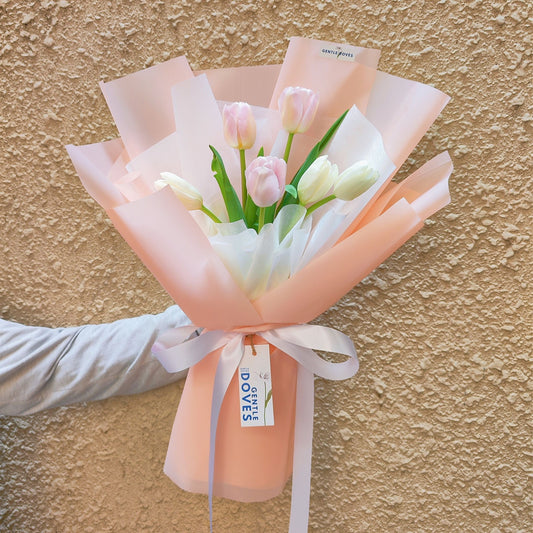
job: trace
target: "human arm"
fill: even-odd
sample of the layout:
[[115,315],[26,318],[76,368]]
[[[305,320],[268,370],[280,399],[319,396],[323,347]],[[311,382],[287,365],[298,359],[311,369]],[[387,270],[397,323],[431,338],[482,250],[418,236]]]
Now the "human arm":
[[160,333],[173,327],[190,323],[187,317],[176,305],[157,315],[148,315],[120,320],[107,324],[62,328],[51,328],[27,326],[0,319],[0,415],[27,415],[46,409],[72,403],[104,399],[113,396],[139,393],[174,382],[184,377],[185,373],[167,373],[158,361],[150,354],[150,348]]

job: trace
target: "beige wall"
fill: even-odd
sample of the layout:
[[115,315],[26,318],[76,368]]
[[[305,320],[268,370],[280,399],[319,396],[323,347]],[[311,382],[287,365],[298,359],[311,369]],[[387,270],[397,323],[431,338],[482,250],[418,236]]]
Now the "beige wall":
[[[533,530],[531,486],[527,480],[532,470],[531,411],[531,258],[527,250],[531,226],[532,10],[530,1],[367,1],[224,1],[140,2],[49,0],[27,2],[0,0],[0,315],[9,319],[48,326],[107,321],[135,314],[160,311],[171,303],[80,185],[63,145],[96,142],[117,135],[97,84],[184,53],[195,69],[281,62],[290,35],[301,35],[381,48],[381,69],[437,86],[453,99],[406,165],[406,172],[444,149],[450,150],[456,166],[451,181],[453,203],[429,221],[424,229],[319,320],[351,334],[360,352],[361,371],[346,383],[317,382],[310,530],[318,532],[523,532]],[[0,419],[0,531],[74,532],[207,531],[207,498],[179,491],[161,472],[167,441],[182,384],[142,395],[56,410],[32,417]],[[290,491],[288,486],[282,496],[262,504],[242,504],[221,500],[215,502],[216,532],[287,531]]]

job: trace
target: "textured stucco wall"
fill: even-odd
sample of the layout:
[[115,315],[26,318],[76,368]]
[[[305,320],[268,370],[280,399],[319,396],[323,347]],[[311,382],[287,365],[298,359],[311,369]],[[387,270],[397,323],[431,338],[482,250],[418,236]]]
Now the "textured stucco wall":
[[[203,1],[0,1],[0,316],[10,319],[49,326],[113,319],[163,309],[171,302],[81,187],[62,145],[95,142],[117,135],[97,84],[186,52],[193,69],[281,62],[289,35],[301,35],[381,48],[381,69],[437,86],[454,98],[408,162],[403,174],[446,148],[457,166],[451,180],[453,203],[429,221],[422,231],[318,321],[351,334],[359,350],[362,368],[356,377],[340,384],[317,380],[310,530],[318,532],[523,532],[532,530],[531,366],[532,336],[531,258],[528,249],[531,225],[532,27],[533,8],[528,0],[416,1]],[[180,491],[161,473],[167,440],[183,384],[141,395],[57,410],[25,418],[0,419],[0,531],[47,532],[207,531],[207,498]],[[262,504],[243,504],[217,499],[215,503],[216,532],[287,531],[291,484],[280,497]]]

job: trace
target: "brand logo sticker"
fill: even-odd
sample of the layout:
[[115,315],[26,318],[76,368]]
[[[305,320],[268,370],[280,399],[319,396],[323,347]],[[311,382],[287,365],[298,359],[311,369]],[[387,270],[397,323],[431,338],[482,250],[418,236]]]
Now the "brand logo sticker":
[[355,48],[347,45],[335,45],[331,46],[323,46],[320,51],[321,56],[344,61],[355,61]]

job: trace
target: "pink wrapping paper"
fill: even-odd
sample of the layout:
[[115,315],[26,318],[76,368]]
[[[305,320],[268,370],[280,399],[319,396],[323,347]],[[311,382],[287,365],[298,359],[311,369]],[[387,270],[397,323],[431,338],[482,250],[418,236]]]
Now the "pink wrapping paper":
[[130,158],[133,158],[174,131],[175,125],[170,92],[173,86],[182,81],[193,78],[193,74],[185,57],[179,57],[108,83],[101,83],[101,88],[108,105],[113,111],[114,120]]
[[[235,374],[224,400],[219,420],[224,421],[218,428],[214,478],[214,495],[244,502],[262,501],[277,496],[283,489],[292,471],[292,458],[296,389],[297,363],[278,349],[271,349],[271,364],[275,425],[270,427],[242,428],[238,416],[233,416],[239,412],[238,379]],[[215,373],[220,354],[219,350],[212,353],[190,369],[180,403],[182,407],[178,411],[170,439],[169,448],[165,464],[165,472],[179,487],[192,492],[207,493],[208,464],[211,404],[204,399],[210,396],[213,386]],[[249,449],[260,451],[261,460],[249,453]],[[255,344],[265,344],[256,336]],[[195,428],[186,434],[183,428]]]
[[[340,46],[354,54],[355,61],[342,61],[323,56],[322,50],[336,44],[293,37],[283,66],[246,67],[205,71],[195,78],[182,57],[101,86],[123,140],[78,147],[66,147],[86,189],[106,210],[118,231],[195,325],[211,330],[229,331],[236,328],[308,323],[330,307],[422,227],[424,220],[450,201],[447,182],[453,166],[447,153],[440,154],[398,185],[389,181],[448,102],[448,97],[434,88],[376,71],[379,51]],[[229,175],[239,178],[237,155],[223,143],[218,100],[243,100],[257,106],[271,106],[261,112],[265,131],[276,131],[280,120],[275,109],[278,95],[287,84],[308,87],[320,92],[321,102],[315,125],[306,134],[295,136],[290,176],[340,112],[356,104],[378,130],[394,168],[377,193],[365,204],[337,244],[314,259],[291,278],[251,302],[235,282],[194,220],[168,187],[155,193],[149,187],[163,169],[176,172],[192,182],[210,199],[214,190],[208,143],[214,144],[223,155]],[[215,494],[245,501],[266,499],[279,494],[290,474],[297,363],[274,349],[272,359],[276,427],[272,428],[241,428],[235,415],[237,398],[236,386],[233,381],[221,407],[216,443]],[[165,472],[183,489],[206,492],[210,397],[219,352],[213,352],[190,370],[171,437]],[[247,451],[252,447],[262,447],[266,459],[259,467]],[[284,133],[269,140],[274,152],[284,145]]]

